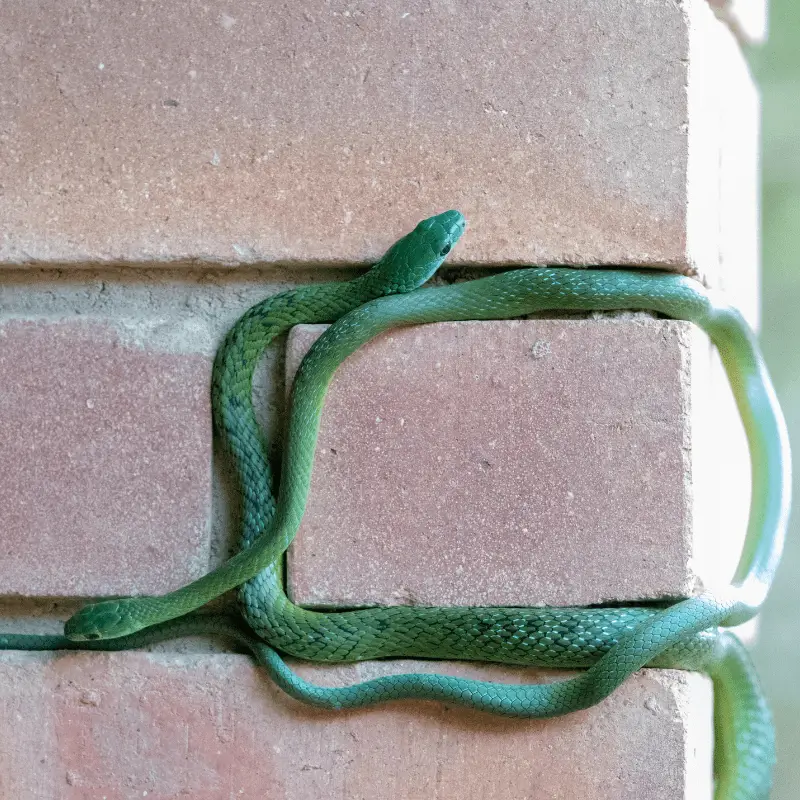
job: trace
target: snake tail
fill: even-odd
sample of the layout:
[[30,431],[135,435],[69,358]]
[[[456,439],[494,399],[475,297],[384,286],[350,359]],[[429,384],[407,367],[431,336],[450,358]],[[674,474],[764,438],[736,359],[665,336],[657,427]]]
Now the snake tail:
[[772,784],[772,775],[776,760],[775,734],[770,710],[747,650],[733,633],[725,630],[718,638],[715,653],[708,669],[714,688],[715,738],[714,756],[717,781],[715,800],[768,800]]

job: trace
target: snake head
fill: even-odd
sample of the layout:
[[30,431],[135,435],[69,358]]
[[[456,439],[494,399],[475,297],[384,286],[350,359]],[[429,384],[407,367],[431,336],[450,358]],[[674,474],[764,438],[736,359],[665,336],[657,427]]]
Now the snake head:
[[73,641],[88,641],[117,638],[136,632],[147,625],[137,622],[137,616],[134,612],[139,598],[122,598],[88,605],[76,613],[65,623],[64,632],[66,637]]
[[421,221],[414,230],[396,242],[366,276],[376,289],[376,296],[409,292],[419,287],[431,277],[443,262],[464,231],[466,224],[464,216],[458,210],[450,210]]

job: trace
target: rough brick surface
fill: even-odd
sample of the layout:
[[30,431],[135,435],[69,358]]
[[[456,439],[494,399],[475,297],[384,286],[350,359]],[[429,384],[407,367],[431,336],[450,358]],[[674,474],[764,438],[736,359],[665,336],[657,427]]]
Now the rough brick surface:
[[719,143],[714,126],[719,75],[699,67],[702,60],[713,64],[720,37],[731,36],[703,1],[633,3],[628,0],[570,0],[566,3],[436,4],[412,0],[400,7],[386,0],[365,5],[314,0],[292,3],[233,0],[222,9],[196,2],[145,7],[52,1],[5,6],[0,31],[0,70],[7,77],[0,88],[0,216],[4,221],[0,259],[10,263],[206,261],[231,263],[371,260],[421,217],[453,206],[467,214],[474,233],[453,258],[473,262],[654,263],[713,274],[719,265]]
[[211,440],[208,390],[209,358],[200,355],[163,353],[126,344],[111,327],[97,322],[58,322],[8,320],[0,323],[0,474],[0,594],[61,596],[164,592],[204,573],[208,563]]
[[[589,710],[546,722],[512,721],[437,704],[404,702],[358,712],[338,713],[313,710],[286,697],[242,656],[214,655],[183,657],[134,653],[107,655],[68,654],[58,657],[17,653],[0,656],[0,728],[11,732],[0,749],[0,795],[31,800],[173,800],[182,796],[198,800],[260,800],[266,796],[298,800],[373,798],[377,800],[554,800],[708,800],[711,796],[711,742],[710,683],[700,675],[650,670],[635,676],[607,701]],[[430,671],[433,665],[416,661],[337,668],[304,667],[303,674],[321,682],[340,683],[394,671]],[[542,672],[445,664],[443,669],[454,674],[514,681],[543,679]]]
[[[291,596],[300,604],[574,605],[683,596],[706,584],[726,583],[732,574],[746,512],[737,520],[719,516],[716,500],[724,490],[726,470],[746,473],[735,428],[726,455],[737,455],[721,472],[715,436],[707,427],[716,409],[703,405],[700,418],[692,413],[693,374],[699,373],[705,392],[712,391],[708,345],[689,323],[630,315],[611,319],[446,323],[395,331],[374,340],[351,357],[337,372],[326,400],[308,508],[290,554],[288,578]],[[286,370],[290,375],[324,326],[297,326],[290,335]],[[693,452],[693,432],[704,428],[702,453]],[[742,509],[726,492],[727,504]]]

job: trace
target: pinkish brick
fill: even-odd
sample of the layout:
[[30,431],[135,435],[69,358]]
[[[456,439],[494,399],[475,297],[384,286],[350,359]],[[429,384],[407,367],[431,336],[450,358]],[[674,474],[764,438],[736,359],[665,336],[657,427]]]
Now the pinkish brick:
[[[243,655],[68,654],[59,656],[7,653],[0,657],[0,727],[10,734],[0,749],[0,795],[33,800],[173,800],[182,796],[196,800],[260,800],[265,797],[302,800],[371,798],[375,800],[552,800],[711,800],[711,691],[708,679],[691,673],[651,670],[635,675],[610,698],[592,709],[549,721],[509,720],[438,704],[404,701],[366,710],[342,713],[314,710],[286,697]],[[547,679],[541,671],[467,665],[394,662],[332,668],[304,666],[301,673],[322,683],[338,684],[401,671],[444,671],[458,675],[516,682]]]
[[[693,407],[699,392],[710,398],[712,383],[707,341],[688,323],[630,315],[608,319],[446,323],[394,331],[371,342],[347,360],[334,377],[324,411],[307,511],[289,557],[288,586],[294,601],[304,605],[420,604],[425,605],[579,605],[683,596],[704,585],[729,581],[747,511],[747,458],[733,410],[733,428],[725,431],[726,467],[721,473],[715,413],[729,420],[730,392],[715,394],[714,406]],[[324,326],[297,326],[290,334],[287,361],[289,377]],[[744,489],[726,503],[738,513],[732,521],[716,503],[732,473],[744,477]]]
[[81,0],[4,5],[0,18],[0,120],[0,171],[2,175],[0,260],[10,263],[181,262],[187,259],[226,263],[371,261],[421,217],[455,206],[470,220],[471,235],[452,256],[460,262],[654,264],[716,273],[719,265],[719,135],[714,97],[720,79],[740,85],[743,76],[705,71],[726,31],[704,1],[631,3],[626,0],[571,0],[565,4],[474,3],[453,13],[448,4],[383,0],[361,7],[313,0],[291,3],[232,0],[223,9],[198,5],[88,5]]
[[163,353],[124,344],[110,327],[94,322],[29,322],[12,320],[0,323],[0,383],[3,399],[0,420],[0,594],[67,596],[166,592],[201,574],[208,568],[211,435],[208,387],[210,365],[207,356]]

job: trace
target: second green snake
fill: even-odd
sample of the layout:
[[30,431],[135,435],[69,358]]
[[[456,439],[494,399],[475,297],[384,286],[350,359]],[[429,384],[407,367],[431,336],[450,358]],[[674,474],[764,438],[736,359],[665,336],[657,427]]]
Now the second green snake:
[[[241,596],[244,616],[256,633],[280,651],[313,660],[348,661],[391,656],[419,656],[590,668],[579,677],[543,686],[504,686],[434,675],[393,676],[346,689],[313,688],[289,672],[270,647],[262,651],[263,661],[286,690],[320,706],[351,707],[403,697],[439,698],[494,712],[523,716],[553,716],[593,705],[612,691],[632,672],[646,664],[705,670],[715,679],[720,742],[717,798],[756,800],[767,796],[773,744],[769,716],[745,653],[734,637],[716,628],[749,620],[761,606],[779,560],[788,512],[789,460],[785,428],[766,370],[750,330],[739,314],[687,278],[648,271],[522,269],[451,286],[417,289],[439,266],[463,231],[464,219],[458,212],[447,212],[424,222],[398,242],[370,273],[351,281],[285,292],[253,308],[233,327],[218,354],[214,372],[214,419],[232,454],[243,492],[243,551],[215,572],[165,597],[112,600],[86,607],[68,622],[65,631],[70,640],[87,640],[123,636],[187,613],[231,588],[245,583]],[[283,592],[280,559],[298,529],[305,507],[324,395],[336,365],[369,339],[392,327],[448,320],[502,319],[552,309],[589,310],[643,309],[694,322],[706,331],[719,349],[747,431],[753,467],[753,498],[745,547],[732,586],[679,603],[667,609],[377,608],[327,614],[294,607]],[[251,395],[254,366],[270,341],[297,322],[336,322],[310,351],[296,377],[278,498],[274,500],[266,445],[253,413]]]

